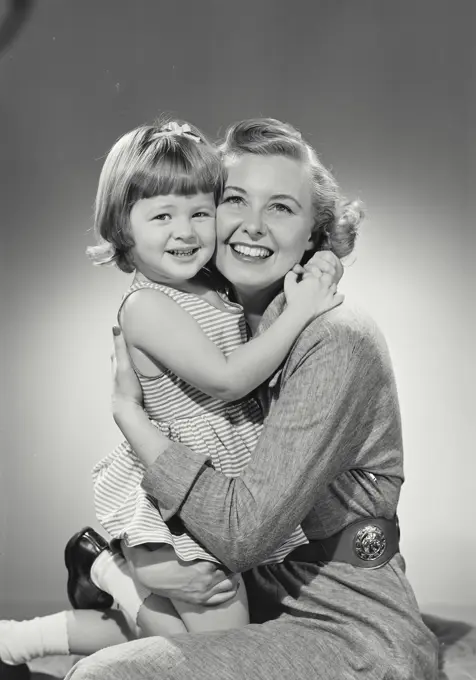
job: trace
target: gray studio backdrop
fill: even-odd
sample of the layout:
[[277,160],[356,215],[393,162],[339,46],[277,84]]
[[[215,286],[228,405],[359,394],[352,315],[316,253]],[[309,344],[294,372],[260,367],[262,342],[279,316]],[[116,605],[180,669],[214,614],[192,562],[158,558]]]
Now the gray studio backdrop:
[[[45,0],[37,1],[0,59],[0,126],[2,294],[2,413],[0,548],[0,616],[34,614],[66,605],[62,548],[72,532],[94,520],[89,468],[120,440],[109,413],[110,328],[129,277],[117,271],[92,268],[83,253],[91,242],[92,206],[102,158],[119,135],[163,111],[190,119],[214,137],[235,119],[263,114],[291,121],[311,139],[350,197],[359,194],[369,207],[357,254],[344,277],[343,290],[368,308],[385,331],[393,354],[402,404],[408,481],[402,495],[401,516],[409,574],[423,606],[433,602],[474,604],[474,474],[474,317],[469,314],[474,238],[474,104],[470,65],[473,2],[358,0],[180,0]],[[10,5],[0,1],[0,22]]]

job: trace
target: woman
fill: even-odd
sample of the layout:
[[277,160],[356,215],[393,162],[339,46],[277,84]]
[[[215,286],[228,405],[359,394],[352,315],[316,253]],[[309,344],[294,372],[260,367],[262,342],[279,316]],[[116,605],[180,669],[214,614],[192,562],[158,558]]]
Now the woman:
[[[371,319],[344,304],[308,326],[295,345],[283,367],[269,383],[266,424],[251,463],[241,477],[232,480],[212,469],[204,458],[161,436],[142,411],[141,396],[120,335],[116,337],[117,368],[114,401],[115,419],[136,452],[149,465],[143,484],[167,520],[177,515],[189,531],[231,570],[245,572],[252,624],[239,630],[140,640],[103,651],[79,663],[69,675],[76,680],[95,678],[207,679],[338,678],[378,680],[433,680],[437,672],[437,642],[421,619],[415,599],[404,573],[404,561],[398,551],[397,503],[403,478],[401,428],[395,383],[385,343]],[[315,249],[331,248],[339,257],[352,251],[357,219],[339,220],[337,186],[308,145],[292,127],[267,119],[241,122],[230,129],[223,148],[228,175],[218,214],[217,267],[233,286],[236,298],[243,305],[252,333],[261,332],[282,311],[280,290],[285,272]],[[299,522],[311,543],[297,549],[281,564],[256,567]]]

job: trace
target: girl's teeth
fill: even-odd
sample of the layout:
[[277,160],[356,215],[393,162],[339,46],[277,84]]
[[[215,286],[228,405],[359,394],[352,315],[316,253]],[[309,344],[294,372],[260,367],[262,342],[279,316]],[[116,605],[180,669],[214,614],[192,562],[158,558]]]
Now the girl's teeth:
[[185,251],[183,250],[178,250],[168,251],[175,256],[188,256],[192,255],[195,251],[197,249],[192,249],[190,250]]
[[263,259],[268,257],[272,254],[268,249],[260,247],[250,247],[238,244],[232,246],[235,251],[246,256],[261,258]]

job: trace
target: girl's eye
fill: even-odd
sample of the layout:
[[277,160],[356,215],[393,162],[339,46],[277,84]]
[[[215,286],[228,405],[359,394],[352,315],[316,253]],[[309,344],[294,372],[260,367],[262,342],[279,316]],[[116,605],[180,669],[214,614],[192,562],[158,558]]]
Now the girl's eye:
[[160,213],[155,216],[154,216],[153,220],[162,221],[164,221],[171,218],[171,215],[168,213]]
[[193,214],[194,219],[195,218],[208,218],[213,216],[209,213],[210,212],[205,211],[199,211]]
[[234,205],[238,205],[243,203],[244,201],[243,197],[236,195],[230,195],[223,200],[223,203],[228,203]]
[[276,203],[269,207],[271,207],[271,209],[279,213],[290,214],[290,215],[294,214],[293,210],[287,205],[282,203]]

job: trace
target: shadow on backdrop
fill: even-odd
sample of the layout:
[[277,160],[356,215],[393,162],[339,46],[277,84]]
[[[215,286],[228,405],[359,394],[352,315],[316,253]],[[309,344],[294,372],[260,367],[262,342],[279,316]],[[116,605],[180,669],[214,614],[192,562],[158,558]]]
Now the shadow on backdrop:
[[7,0],[5,13],[0,16],[0,58],[10,49],[22,29],[26,24],[35,4],[35,0]]

